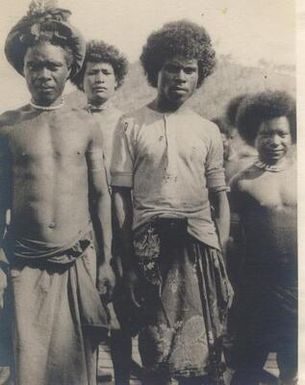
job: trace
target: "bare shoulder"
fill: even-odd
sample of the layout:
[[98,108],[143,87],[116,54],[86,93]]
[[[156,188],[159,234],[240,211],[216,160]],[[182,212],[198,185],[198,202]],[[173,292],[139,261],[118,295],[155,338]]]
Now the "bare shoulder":
[[73,116],[73,120],[75,123],[75,129],[79,130],[87,136],[88,142],[92,142],[91,141],[101,137],[101,131],[97,122],[93,117],[91,113],[85,108],[80,108],[70,107],[69,112],[70,115]]
[[255,179],[259,177],[262,172],[261,172],[254,164],[239,172],[231,179],[229,183],[232,192],[233,191],[246,192],[247,188]]
[[0,134],[1,136],[6,135],[18,124],[24,120],[28,114],[29,110],[29,105],[26,105],[14,110],[10,110],[5,112],[0,115]]

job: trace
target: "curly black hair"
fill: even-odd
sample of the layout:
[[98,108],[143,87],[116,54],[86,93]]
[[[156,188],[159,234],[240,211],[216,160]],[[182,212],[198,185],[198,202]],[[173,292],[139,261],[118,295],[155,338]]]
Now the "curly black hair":
[[210,36],[204,28],[192,22],[185,20],[166,23],[161,29],[151,34],[148,38],[146,44],[143,48],[140,58],[143,67],[149,83],[153,87],[157,87],[157,83],[158,73],[161,69],[165,61],[175,56],[180,56],[187,59],[197,59],[198,63],[199,73],[197,88],[201,86],[205,78],[211,74],[216,63],[215,52],[212,46]]
[[267,120],[279,117],[286,116],[289,122],[292,141],[294,144],[296,141],[296,106],[295,99],[286,92],[284,91],[267,91],[259,93],[244,98],[238,110],[236,121],[237,128],[240,135],[249,145],[254,146],[255,140],[261,123]]
[[115,46],[107,44],[103,41],[92,40],[87,43],[86,48],[86,53],[83,66],[80,72],[72,79],[72,83],[76,85],[79,90],[84,91],[83,86],[83,82],[85,74],[86,66],[87,62],[99,63],[102,62],[108,63],[112,65],[117,83],[118,87],[122,85],[125,77],[128,71],[128,60]]
[[246,94],[242,94],[237,96],[236,96],[230,100],[228,104],[227,105],[225,113],[226,122],[230,125],[232,126],[236,126],[236,118],[238,111],[238,109],[241,103],[245,98],[248,95]]

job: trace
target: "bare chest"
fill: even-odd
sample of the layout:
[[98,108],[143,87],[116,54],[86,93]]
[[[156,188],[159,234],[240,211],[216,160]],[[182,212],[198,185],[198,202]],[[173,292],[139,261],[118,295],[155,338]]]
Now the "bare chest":
[[70,124],[64,124],[56,119],[47,121],[43,119],[37,119],[34,121],[24,122],[17,126],[12,132],[9,138],[9,145],[12,156],[13,164],[20,167],[26,167],[31,164],[35,164],[41,166],[53,163],[66,164],[64,163],[75,164],[84,161],[88,140],[85,132],[76,128]]
[[278,210],[284,210],[290,207],[295,207],[297,203],[297,194],[296,175],[293,169],[286,172],[272,173],[266,173],[257,178],[243,182],[242,189],[251,200],[256,202],[259,206],[269,208],[274,208]]

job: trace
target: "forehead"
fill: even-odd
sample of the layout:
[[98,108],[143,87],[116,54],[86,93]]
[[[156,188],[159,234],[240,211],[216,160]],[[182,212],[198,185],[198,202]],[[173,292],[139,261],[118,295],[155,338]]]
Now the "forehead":
[[290,133],[290,127],[288,119],[286,116],[282,116],[263,121],[259,129],[259,133],[262,132],[267,132],[280,131]]
[[86,72],[94,70],[105,70],[114,72],[113,71],[113,67],[110,63],[104,62],[92,62],[88,61],[86,64]]
[[167,64],[176,65],[182,67],[198,67],[198,63],[197,59],[190,59],[179,56],[175,56],[171,58],[165,60],[164,65],[169,65]]
[[32,61],[30,62],[42,61],[57,62],[61,62],[65,63],[66,61],[66,53],[64,49],[62,47],[58,46],[52,44],[47,42],[44,42],[27,49],[26,54],[24,60],[25,62]]

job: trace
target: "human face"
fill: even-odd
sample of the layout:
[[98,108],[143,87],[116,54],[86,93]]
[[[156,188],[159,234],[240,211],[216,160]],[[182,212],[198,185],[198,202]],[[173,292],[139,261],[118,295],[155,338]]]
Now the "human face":
[[84,77],[83,86],[89,103],[95,105],[100,105],[104,103],[111,98],[114,94],[117,87],[117,83],[115,75],[114,70],[111,64],[103,62],[96,63],[88,62],[86,66]]
[[256,140],[256,147],[259,154],[260,159],[268,164],[274,164],[278,162],[284,158],[291,146],[292,141],[291,136],[289,122],[286,116],[278,117],[262,122],[259,128],[258,134]]
[[190,60],[178,57],[174,57],[174,58],[166,60],[158,74],[158,101],[160,106],[167,108],[170,110],[180,107],[186,100],[192,96],[197,86],[198,80],[198,62],[194,59]]
[[56,103],[62,94],[70,72],[67,61],[67,54],[62,47],[53,45],[47,42],[43,42],[33,47],[28,48],[24,60],[24,73],[28,88],[35,103],[40,105],[49,106]]

